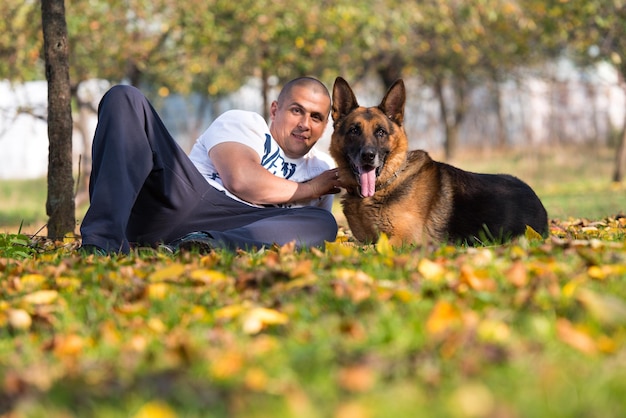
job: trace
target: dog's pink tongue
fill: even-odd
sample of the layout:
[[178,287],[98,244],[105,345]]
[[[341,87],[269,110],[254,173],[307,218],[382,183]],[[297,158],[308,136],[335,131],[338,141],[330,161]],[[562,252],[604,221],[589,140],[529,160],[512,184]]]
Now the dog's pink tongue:
[[375,191],[375,182],[376,180],[375,169],[367,171],[361,171],[360,175],[361,193],[363,197],[370,197],[374,195]]

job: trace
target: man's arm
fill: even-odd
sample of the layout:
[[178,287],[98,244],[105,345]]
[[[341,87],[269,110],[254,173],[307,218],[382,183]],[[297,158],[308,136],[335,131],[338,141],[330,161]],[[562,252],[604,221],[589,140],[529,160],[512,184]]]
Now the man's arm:
[[336,175],[336,169],[329,170],[306,182],[300,183],[280,178],[272,174],[261,165],[259,155],[251,148],[243,144],[234,142],[225,142],[214,146],[209,150],[209,155],[220,176],[225,187],[232,193],[241,199],[254,204],[281,204],[299,201],[316,199],[325,194],[338,193],[340,184]]

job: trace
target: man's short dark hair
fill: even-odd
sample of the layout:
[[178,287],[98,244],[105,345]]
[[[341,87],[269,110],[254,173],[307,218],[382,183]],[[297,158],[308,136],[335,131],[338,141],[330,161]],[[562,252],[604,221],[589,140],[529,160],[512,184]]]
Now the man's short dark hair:
[[330,102],[331,98],[330,94],[326,86],[320,81],[313,77],[305,76],[296,78],[286,83],[283,87],[277,99],[278,105],[281,106],[286,98],[290,97],[292,88],[301,86],[309,88],[316,92],[325,94],[328,98]]

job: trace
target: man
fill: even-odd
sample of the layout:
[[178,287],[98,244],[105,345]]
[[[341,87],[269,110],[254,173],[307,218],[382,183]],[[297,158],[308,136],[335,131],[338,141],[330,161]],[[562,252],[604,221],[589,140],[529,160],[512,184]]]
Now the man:
[[198,139],[189,156],[177,145],[148,101],[136,88],[116,85],[103,98],[99,107],[99,117],[93,143],[93,166],[90,181],[90,205],[81,226],[83,252],[108,253],[115,252],[128,253],[133,246],[168,244],[170,249],[256,248],[295,241],[299,248],[319,246],[336,238],[337,224],[331,212],[332,196],[340,185],[329,157],[312,148],[325,131],[330,111],[330,96],[325,86],[315,78],[303,77],[288,82],[270,108],[271,123],[269,127],[259,114],[237,110],[225,112]]

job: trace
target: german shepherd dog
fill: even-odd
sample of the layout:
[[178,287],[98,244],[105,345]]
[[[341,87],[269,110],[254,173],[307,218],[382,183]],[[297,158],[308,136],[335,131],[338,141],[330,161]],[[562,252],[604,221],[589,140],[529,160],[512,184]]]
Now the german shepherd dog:
[[349,84],[339,76],[333,86],[332,115],[334,127],[329,151],[339,167],[339,177],[346,191],[342,199],[343,210],[354,237],[364,243],[375,243],[382,232],[388,236],[392,245],[413,244],[421,245],[446,242],[473,245],[488,242],[502,242],[525,233],[527,225],[545,237],[548,227],[547,212],[536,194],[527,184],[512,176],[503,174],[481,174],[468,172],[444,163],[435,161],[423,150],[408,151],[408,141],[403,126],[406,93],[403,81],[399,80],[393,84],[377,107],[360,107]]

